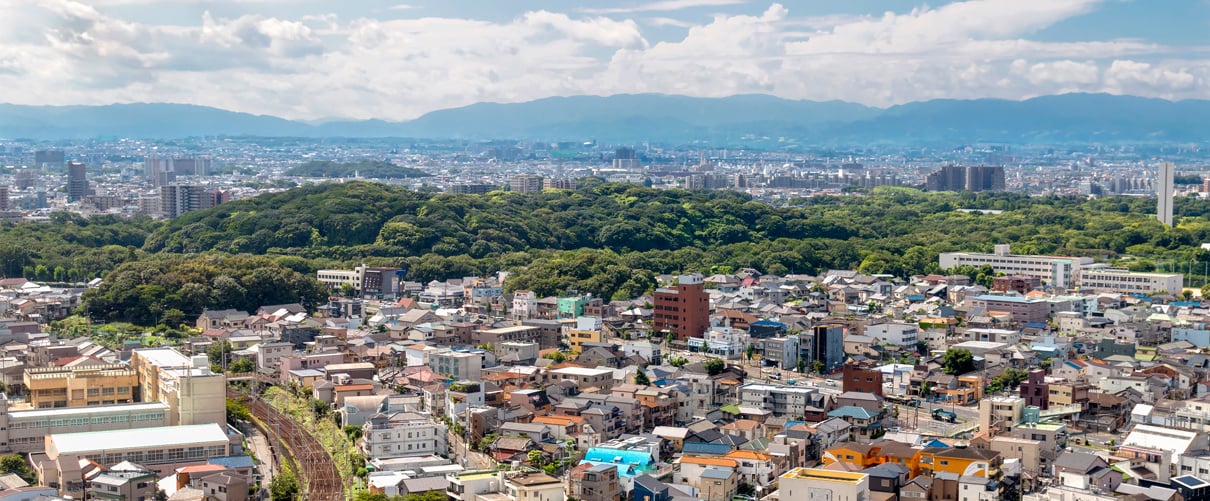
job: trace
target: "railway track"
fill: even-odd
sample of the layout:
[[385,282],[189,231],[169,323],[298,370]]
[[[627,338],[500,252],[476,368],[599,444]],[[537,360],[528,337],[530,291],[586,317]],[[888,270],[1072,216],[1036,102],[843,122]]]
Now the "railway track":
[[343,500],[343,485],[338,471],[332,459],[319,442],[298,423],[259,399],[229,388],[227,396],[242,403],[259,422],[258,426],[268,439],[275,455],[292,466],[300,477],[300,499],[311,501],[336,501]]

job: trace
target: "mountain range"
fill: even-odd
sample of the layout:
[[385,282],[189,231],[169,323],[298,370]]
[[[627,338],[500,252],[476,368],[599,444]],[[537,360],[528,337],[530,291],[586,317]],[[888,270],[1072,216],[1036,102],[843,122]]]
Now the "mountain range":
[[1032,143],[1079,142],[1096,143],[1202,141],[1210,137],[1210,100],[1177,101],[1105,94],[1063,94],[1016,101],[993,99],[923,101],[881,109],[847,102],[790,100],[766,95],[740,95],[722,98],[701,98],[655,94],[628,95],[556,97],[520,103],[483,103],[432,112],[410,121],[334,121],[315,124],[194,105],[150,103],[118,104],[99,106],[35,106],[0,104],[0,137],[38,139],[76,139],[105,137],[166,138],[209,136],[324,137],[382,137],[479,140],[488,139],[584,140],[678,144],[701,142],[720,144],[834,144],[976,142]]

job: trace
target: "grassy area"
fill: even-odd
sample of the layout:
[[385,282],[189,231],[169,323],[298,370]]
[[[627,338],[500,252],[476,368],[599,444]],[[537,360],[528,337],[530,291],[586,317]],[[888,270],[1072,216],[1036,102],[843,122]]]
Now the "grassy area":
[[365,489],[363,479],[357,476],[357,469],[363,467],[365,459],[358,451],[355,445],[339,427],[329,414],[321,416],[316,414],[312,399],[303,398],[279,387],[271,387],[264,392],[263,400],[299,423],[315,438],[332,458],[343,481],[355,492]]

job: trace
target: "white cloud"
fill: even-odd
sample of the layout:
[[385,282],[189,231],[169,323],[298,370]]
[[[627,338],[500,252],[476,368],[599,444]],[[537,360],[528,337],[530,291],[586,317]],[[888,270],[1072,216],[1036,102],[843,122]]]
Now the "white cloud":
[[[883,106],[924,99],[994,97],[1014,99],[1068,91],[1124,93],[1177,99],[1210,97],[1210,64],[1207,47],[1171,47],[1145,40],[1105,38],[1051,43],[1030,38],[1036,31],[1098,8],[1094,0],[975,0],[867,16],[800,16],[779,3],[765,3],[740,15],[718,14],[696,23],[683,17],[642,17],[536,10],[501,21],[431,17],[407,19],[348,18],[337,14],[269,15],[255,9],[201,11],[193,23],[165,25],[123,19],[87,3],[70,0],[0,0],[0,84],[6,100],[34,104],[92,104],[135,101],[185,102],[304,119],[335,117],[405,119],[436,109],[482,101],[511,102],[560,95],[653,92],[708,96],[763,92],[796,99],[843,100]],[[723,4],[725,0],[649,2],[633,13]],[[684,28],[674,39],[658,40],[643,31],[656,25]]]

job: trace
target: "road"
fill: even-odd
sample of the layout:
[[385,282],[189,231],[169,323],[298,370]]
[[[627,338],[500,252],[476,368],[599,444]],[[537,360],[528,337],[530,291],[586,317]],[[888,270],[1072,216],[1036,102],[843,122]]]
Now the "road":
[[497,468],[496,462],[492,458],[485,454],[468,450],[461,436],[458,436],[451,431],[447,434],[451,457],[456,458],[459,464],[468,470],[474,471],[479,470],[493,470]]

